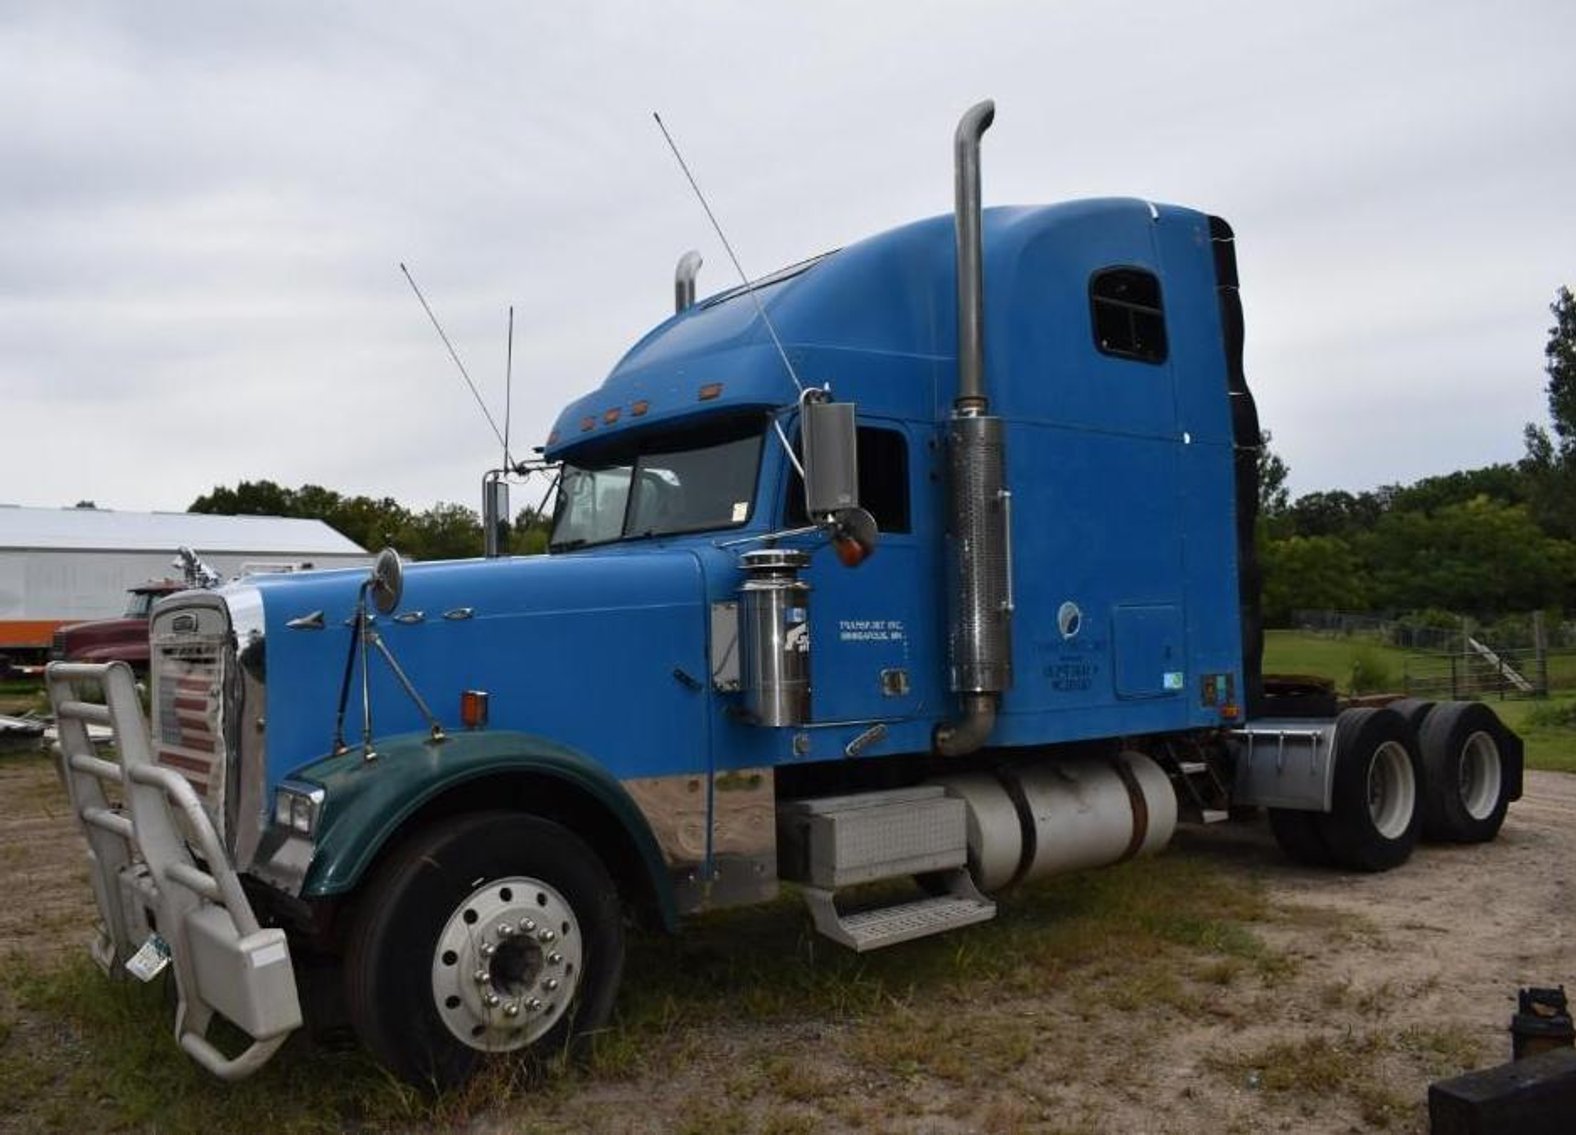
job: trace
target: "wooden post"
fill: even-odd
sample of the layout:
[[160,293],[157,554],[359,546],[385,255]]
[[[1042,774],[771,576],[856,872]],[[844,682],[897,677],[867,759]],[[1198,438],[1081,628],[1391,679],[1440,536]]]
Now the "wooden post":
[[1548,649],[1546,628],[1543,610],[1535,610],[1532,616],[1532,626],[1534,645],[1536,677],[1537,686],[1536,691],[1537,696],[1545,697],[1549,696],[1548,660]]

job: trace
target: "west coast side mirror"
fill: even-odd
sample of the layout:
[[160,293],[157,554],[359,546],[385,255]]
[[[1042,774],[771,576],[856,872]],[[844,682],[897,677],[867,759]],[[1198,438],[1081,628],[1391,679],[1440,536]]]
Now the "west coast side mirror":
[[859,507],[855,403],[826,401],[820,392],[811,391],[801,403],[801,432],[807,515],[819,524],[834,514]]

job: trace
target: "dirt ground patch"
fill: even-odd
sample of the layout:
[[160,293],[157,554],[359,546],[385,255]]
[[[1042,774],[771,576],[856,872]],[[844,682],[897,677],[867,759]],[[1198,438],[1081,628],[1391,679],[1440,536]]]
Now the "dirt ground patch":
[[[762,1022],[748,1007],[634,1035],[633,1049],[532,1090],[367,1127],[380,1130],[683,1132],[1277,1132],[1422,1131],[1425,1088],[1435,1078],[1509,1059],[1508,1026],[1518,985],[1576,984],[1571,865],[1576,862],[1576,776],[1533,772],[1498,841],[1478,847],[1423,847],[1402,869],[1376,877],[1309,871],[1282,858],[1261,821],[1184,831],[1161,859],[1135,870],[1189,887],[1216,879],[1253,895],[1238,922],[1207,923],[1139,956],[1124,955],[1122,942],[1086,943],[1076,964],[1037,954],[1017,971],[976,978],[969,958],[1024,928],[1034,896],[1008,896],[997,924],[945,939],[949,978],[894,988],[889,999],[851,1011]],[[11,757],[0,760],[0,958],[45,971],[81,949],[93,916],[81,842],[68,825],[62,792],[46,760]],[[0,990],[0,1052],[62,1026]],[[785,955],[805,948],[790,911],[738,924],[778,942]],[[0,1130],[30,1130],[33,1118],[71,1113],[59,1100],[7,1121],[0,1107]],[[718,963],[679,945],[674,964],[714,973]],[[235,1089],[193,1081],[216,1096]],[[168,1029],[151,1010],[148,1029]]]

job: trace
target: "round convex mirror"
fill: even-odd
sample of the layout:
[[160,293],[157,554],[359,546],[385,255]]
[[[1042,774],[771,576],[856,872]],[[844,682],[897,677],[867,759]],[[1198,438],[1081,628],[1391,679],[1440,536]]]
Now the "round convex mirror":
[[371,572],[370,592],[373,605],[378,612],[386,615],[395,610],[401,600],[403,588],[403,565],[399,555],[394,549],[385,547],[377,556]]

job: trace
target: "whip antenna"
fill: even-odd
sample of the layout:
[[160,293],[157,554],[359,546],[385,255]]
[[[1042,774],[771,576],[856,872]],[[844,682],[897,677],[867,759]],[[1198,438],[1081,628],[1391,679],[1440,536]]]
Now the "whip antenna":
[[506,470],[513,470],[513,463],[509,448],[510,427],[512,408],[512,355],[514,328],[514,308],[511,304],[508,310],[508,326],[506,360],[506,402],[503,444],[504,452],[504,466]]
[[802,396],[804,388],[786,352],[775,328],[758,295],[756,286],[745,271],[683,157],[676,143],[658,113],[654,111],[653,117],[739,275],[746,290],[750,295],[795,388]]
[[[405,264],[400,262],[399,267],[429,318],[492,430],[495,436],[504,447],[507,460],[507,442],[505,436],[499,429],[451,342]],[[511,315],[511,337],[512,335],[512,313]]]

